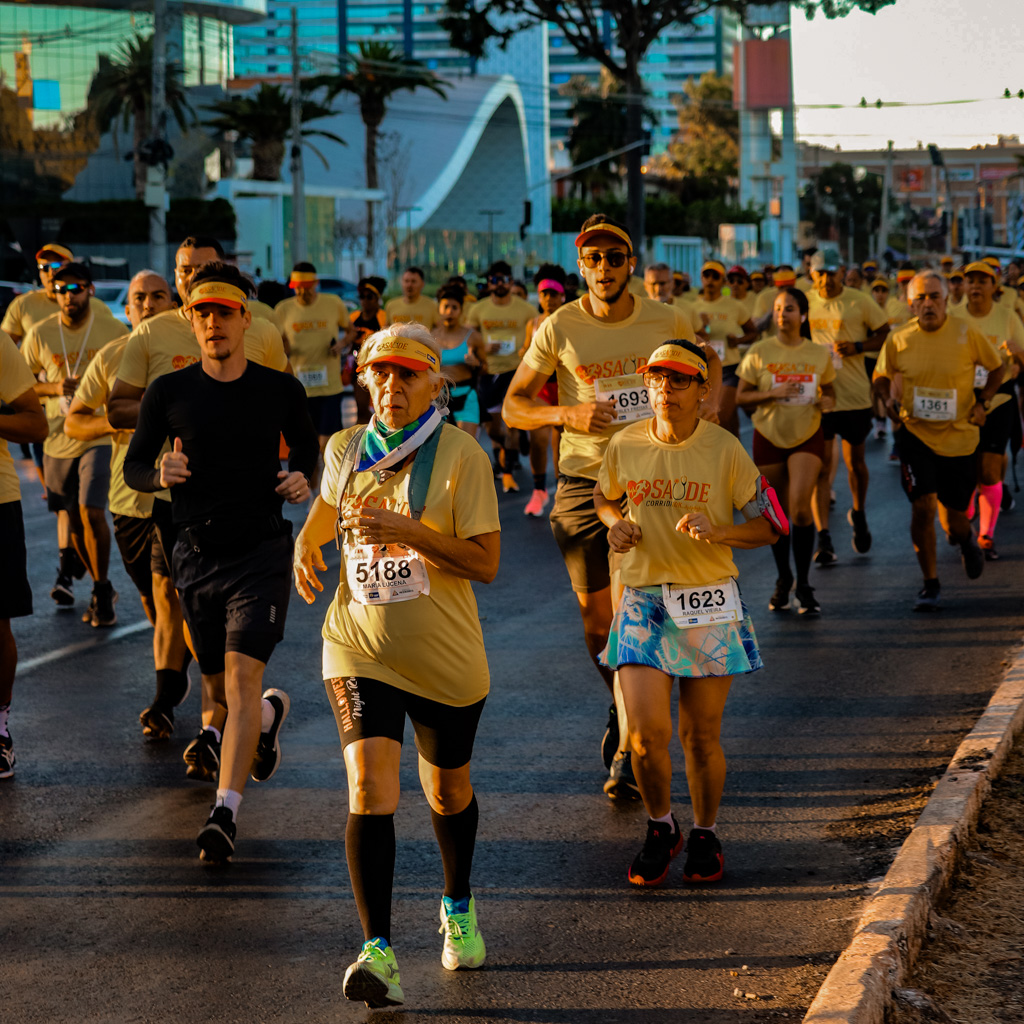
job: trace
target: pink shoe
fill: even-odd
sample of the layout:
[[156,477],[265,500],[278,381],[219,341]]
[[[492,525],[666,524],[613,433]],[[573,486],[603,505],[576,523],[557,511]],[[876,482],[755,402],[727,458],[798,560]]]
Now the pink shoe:
[[533,517],[540,517],[542,514],[549,500],[549,496],[547,490],[534,490],[529,501],[524,509],[524,514]]

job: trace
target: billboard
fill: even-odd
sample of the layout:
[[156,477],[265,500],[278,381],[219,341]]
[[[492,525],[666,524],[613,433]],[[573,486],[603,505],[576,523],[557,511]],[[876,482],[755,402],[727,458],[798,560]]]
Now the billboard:
[[734,45],[734,105],[737,109],[758,110],[789,109],[792,105],[790,42],[788,38],[773,38],[766,40],[748,39]]
[[904,192],[920,192],[924,190],[926,169],[922,167],[904,167],[897,170],[897,191]]

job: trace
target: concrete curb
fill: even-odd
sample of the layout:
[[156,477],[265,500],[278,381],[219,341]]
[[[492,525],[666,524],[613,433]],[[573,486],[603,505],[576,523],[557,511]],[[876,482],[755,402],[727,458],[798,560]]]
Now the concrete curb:
[[878,889],[861,915],[850,943],[833,966],[804,1019],[804,1024],[882,1024],[894,989],[903,985],[919,952],[927,930],[932,907],[950,883],[963,846],[977,822],[981,806],[990,791],[992,777],[998,773],[1024,723],[1024,649],[1018,653],[978,722],[961,744]]

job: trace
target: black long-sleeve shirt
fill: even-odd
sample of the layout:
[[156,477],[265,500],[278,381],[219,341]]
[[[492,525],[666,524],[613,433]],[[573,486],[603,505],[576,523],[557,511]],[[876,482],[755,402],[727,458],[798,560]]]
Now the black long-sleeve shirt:
[[304,387],[292,376],[249,361],[243,375],[234,381],[220,382],[204,372],[201,362],[160,377],[147,388],[141,403],[138,422],[123,466],[127,485],[143,493],[161,490],[159,470],[153,467],[166,441],[180,438],[191,476],[170,489],[174,522],[180,524],[257,519],[282,513],[283,497],[274,492],[280,481],[279,439],[282,432],[290,449],[289,469],[313,478],[319,451],[318,438],[307,408]]

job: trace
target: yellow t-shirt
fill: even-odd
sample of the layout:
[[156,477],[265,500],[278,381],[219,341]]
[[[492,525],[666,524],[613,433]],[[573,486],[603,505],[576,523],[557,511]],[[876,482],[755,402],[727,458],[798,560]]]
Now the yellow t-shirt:
[[[993,304],[990,312],[984,317],[973,317],[966,305],[957,309],[954,315],[960,317],[970,326],[981,333],[990,342],[1000,355],[1004,372],[1003,387],[1011,380],[1014,361],[1007,344],[1011,341],[1024,350],[1024,324],[1010,306]],[[1001,390],[992,398],[989,409],[995,409],[1013,399],[1012,391],[1009,387],[1006,391]]]
[[[931,332],[921,330],[916,320],[898,329],[888,337],[881,351],[874,376],[892,379],[898,372],[902,377],[901,421],[910,431],[939,455],[951,457],[971,455],[979,444],[979,428],[969,422],[968,417],[976,401],[974,390],[975,364],[981,364],[991,371],[1001,365],[999,354],[988,339],[958,316],[950,316],[938,330]],[[915,390],[921,388],[955,392],[955,418],[951,420],[935,420],[915,416]]]
[[904,325],[913,319],[913,314],[907,303],[896,297],[889,297],[884,308],[890,327],[893,328]]
[[[82,377],[101,348],[113,339],[127,335],[127,329],[118,321],[110,317],[95,315],[90,326],[87,322],[76,330],[63,325],[59,312],[31,327],[21,346],[22,356],[33,375],[43,371],[47,382],[56,383],[73,374]],[[75,459],[92,448],[111,444],[110,436],[90,441],[77,441],[67,436],[63,429],[65,417],[60,408],[60,395],[43,399],[50,431],[49,436],[44,443],[44,453],[54,458]]]
[[340,371],[340,354],[331,354],[330,347],[338,338],[339,330],[344,331],[349,325],[348,311],[341,299],[333,294],[320,292],[310,306],[301,305],[295,297],[285,299],[274,308],[276,322],[290,346],[290,359],[295,375],[305,388],[308,397],[339,395],[343,389]]
[[844,287],[840,294],[834,298],[823,300],[817,292],[809,293],[809,319],[813,342],[827,347],[832,353],[837,372],[834,383],[836,400],[835,411],[844,411],[870,408],[872,404],[871,386],[866,371],[864,353],[841,357],[835,350],[835,344],[842,341],[863,342],[872,333],[889,323],[887,315],[871,297],[862,292]]
[[[751,319],[758,320],[772,313],[776,299],[783,289],[774,287],[766,287],[757,297]],[[762,337],[777,337],[777,328],[772,316],[762,333]]]
[[9,305],[0,324],[0,330],[23,339],[31,327],[57,313],[59,309],[57,301],[49,298],[43,289],[37,289],[16,296]]
[[280,329],[275,312],[275,308],[267,304],[255,299],[249,299],[247,303],[247,307],[254,318],[258,318],[265,319],[269,321]]
[[[476,602],[470,582],[426,564],[430,592],[408,601],[366,606],[353,599],[344,568],[350,553],[350,535],[346,532],[340,580],[324,624],[323,673],[325,679],[356,675],[376,679],[408,692],[458,708],[480,701],[489,691],[489,673]],[[500,530],[497,501],[489,459],[474,439],[456,427],[445,425],[438,445],[421,522],[442,535],[464,539]],[[345,511],[366,506],[389,509],[409,516],[408,492],[411,468],[409,464],[379,485],[371,472],[352,473],[345,497]],[[320,496],[335,509],[338,504],[337,488],[342,458],[355,427],[334,435],[327,444]]]
[[[123,469],[131,433],[126,431],[119,434],[111,435],[111,469],[108,502],[110,513],[138,518],[149,518],[152,513],[154,494],[134,491],[125,483]],[[128,340],[127,334],[105,345],[95,357],[82,377],[75,397],[95,412],[102,412],[116,379],[122,355]]]
[[498,345],[495,353],[488,351],[487,360],[488,371],[493,374],[515,371],[520,361],[520,353],[525,343],[526,324],[538,314],[535,306],[517,296],[512,296],[507,304],[499,305],[490,297],[478,301],[465,314],[464,323],[479,330],[486,345]]
[[739,377],[761,391],[769,391],[788,378],[803,378],[808,387],[814,385],[816,398],[808,404],[786,404],[774,400],[758,404],[751,416],[755,428],[776,447],[786,449],[796,447],[814,435],[820,425],[821,413],[819,403],[821,385],[832,383],[836,375],[830,354],[824,347],[806,339],[798,346],[789,346],[774,338],[767,338],[754,344],[744,358],[737,372]]
[[812,278],[804,275],[799,275],[796,280],[796,287],[807,293],[815,292],[815,285]]
[[760,472],[735,436],[719,426],[700,419],[692,435],[679,445],[662,442],[654,435],[654,421],[650,419],[632,424],[610,439],[597,480],[604,495],[612,501],[626,495],[627,518],[641,526],[642,540],[621,558],[621,583],[636,588],[669,583],[696,586],[738,574],[730,546],[699,541],[674,528],[684,514],[701,511],[715,524],[733,524],[733,508],[740,508],[754,497]]
[[[562,306],[544,321],[534,335],[523,361],[531,369],[547,377],[556,373],[560,406],[573,406],[595,401],[594,379],[634,374],[658,346],[669,340],[695,340],[687,310],[635,297],[633,312],[625,320],[613,323],[601,321],[583,309],[580,299]],[[566,425],[561,430],[559,469],[564,475],[596,479],[607,440],[624,425],[612,425],[600,434],[587,434]]]
[[744,334],[742,326],[749,318],[744,306],[737,300],[721,295],[716,301],[712,302],[702,296],[695,304],[696,313],[708,316],[707,334],[709,342],[716,351],[724,366],[731,366],[739,363],[741,357],[739,349],[733,344],[726,341],[727,337],[735,337]]
[[[32,389],[36,381],[11,338],[4,332],[0,330],[0,401],[11,403]],[[0,504],[16,501],[20,501],[20,485],[15,466],[6,441],[0,437]]]
[[[144,389],[160,376],[200,361],[201,353],[192,331],[191,324],[182,311],[178,309],[166,312],[143,321],[132,333],[122,355],[117,378],[131,386]],[[244,336],[245,352],[247,359],[280,371],[286,370],[288,361],[283,348],[280,332],[270,321],[254,317]]]
[[402,295],[388,301],[385,308],[389,323],[393,324],[413,322],[419,323],[430,329],[436,325],[439,319],[436,302],[422,293],[414,303],[408,303]]
[[641,298],[648,298],[642,275],[631,275],[627,286],[630,293]]

